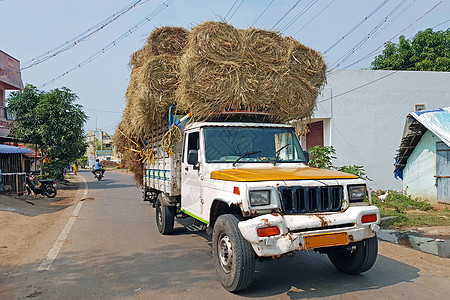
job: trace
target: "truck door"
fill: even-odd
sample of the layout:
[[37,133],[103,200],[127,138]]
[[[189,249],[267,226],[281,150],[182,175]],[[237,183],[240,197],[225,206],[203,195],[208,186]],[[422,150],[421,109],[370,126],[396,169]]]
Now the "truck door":
[[199,150],[200,141],[199,136],[199,131],[189,133],[185,136],[185,140],[182,163],[182,175],[181,198],[181,208],[190,214],[200,217],[202,213],[203,200],[202,197],[202,170],[199,163],[197,166],[188,164],[187,159],[189,150]]

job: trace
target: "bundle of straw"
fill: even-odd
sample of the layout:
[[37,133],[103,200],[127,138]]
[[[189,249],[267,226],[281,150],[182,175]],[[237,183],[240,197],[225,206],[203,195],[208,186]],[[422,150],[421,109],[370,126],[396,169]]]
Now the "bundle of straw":
[[190,53],[189,56],[196,56],[202,59],[208,60],[212,62],[224,64],[237,64],[241,57],[242,45],[242,41],[240,33],[232,26],[224,22],[214,22],[210,21],[198,25],[191,30],[188,37],[187,49]]
[[185,28],[179,27],[174,27],[167,26],[155,29],[150,35],[147,40],[147,46],[151,47],[151,49],[154,55],[163,55],[165,54],[177,56],[181,55],[185,47],[187,42],[188,32]]
[[146,45],[144,45],[141,49],[137,51],[132,54],[130,59],[129,66],[132,68],[138,68],[144,65],[148,59],[154,55],[150,46]]

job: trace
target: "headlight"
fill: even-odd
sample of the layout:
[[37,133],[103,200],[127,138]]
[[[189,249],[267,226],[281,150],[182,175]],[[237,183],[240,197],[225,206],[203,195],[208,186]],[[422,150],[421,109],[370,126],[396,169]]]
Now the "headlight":
[[262,190],[260,191],[250,191],[249,193],[249,197],[251,206],[258,206],[269,205],[270,203],[270,190]]
[[355,185],[353,186],[348,186],[349,201],[352,202],[363,202],[367,195],[366,185]]

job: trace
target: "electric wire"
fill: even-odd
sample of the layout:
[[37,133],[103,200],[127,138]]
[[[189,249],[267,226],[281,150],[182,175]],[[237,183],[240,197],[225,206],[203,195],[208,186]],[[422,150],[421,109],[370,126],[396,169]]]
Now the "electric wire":
[[44,62],[64,52],[73,48],[80,43],[89,39],[94,35],[124,15],[137,6],[149,1],[150,0],[138,0],[116,12],[109,17],[86,30],[85,31],[62,44],[50,50],[23,63],[21,70],[24,70]]
[[252,24],[251,26],[252,28],[255,24],[267,10],[272,4],[275,0],[272,0],[261,13],[257,18]]
[[[362,61],[372,57],[373,55],[377,53],[382,52],[381,48],[390,42],[401,34],[408,29],[413,25],[418,22],[424,17],[434,10],[437,7],[441,4],[442,4],[444,0],[441,0],[430,9],[426,12],[420,17],[414,21],[390,39],[382,44],[378,47],[365,56],[358,60],[342,68],[345,69],[354,65]],[[328,75],[332,77],[333,74]]]
[[240,4],[238,6],[230,17],[228,21],[232,21],[231,20],[237,11],[238,11],[242,4],[243,4],[244,0],[241,0]]
[[43,84],[42,87],[44,87],[49,84],[54,82],[68,74],[74,71],[91,62],[115,46],[122,41],[136,30],[144,25],[150,21],[176,0],[166,0],[159,6],[153,11],[143,19],[120,36],[109,44],[85,60],[63,73],[49,81]]
[[354,32],[356,30],[372,16],[380,10],[383,6],[389,2],[389,0],[384,0],[381,4],[377,6],[374,10],[370,12],[368,16],[365,17],[356,25],[345,34],[324,52],[324,54],[325,54],[335,47],[348,36]]
[[298,0],[282,17],[272,26],[271,30],[272,30],[287,16],[298,4],[301,0]]
[[311,0],[306,6],[306,7],[301,10],[292,20],[281,29],[281,32],[284,32],[291,26],[302,16],[313,6],[315,6],[313,5],[319,1],[317,0]]
[[333,64],[331,65],[330,70],[333,70],[337,68],[350,58],[350,57],[377,33],[383,26],[384,25],[386,25],[387,20],[400,9],[407,0],[403,0],[384,18],[364,37],[350,50],[341,57]]
[[432,27],[432,29],[433,29],[442,25],[448,22],[450,22],[450,19],[449,19],[441,23],[439,23],[439,24]]
[[228,16],[231,12],[232,10],[239,0],[235,0],[235,1],[232,6],[227,13],[224,18],[226,20]]
[[320,11],[311,19],[302,27],[293,34],[292,36],[295,36],[296,35],[308,25],[315,19],[323,12],[334,2],[335,2],[335,0],[331,0],[331,2]]

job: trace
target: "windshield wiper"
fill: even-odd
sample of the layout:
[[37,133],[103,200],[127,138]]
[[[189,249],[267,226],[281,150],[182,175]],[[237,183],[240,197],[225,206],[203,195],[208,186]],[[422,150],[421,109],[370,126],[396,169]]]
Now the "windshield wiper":
[[275,166],[278,161],[280,152],[285,148],[291,144],[289,143],[288,143],[276,151],[274,164]]
[[262,151],[254,151],[252,152],[248,152],[241,155],[234,161],[233,166],[235,166],[237,162],[238,162],[243,158],[246,156],[259,153]]

